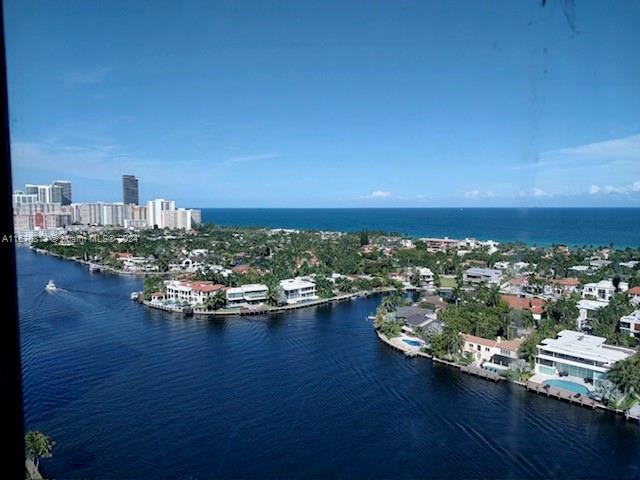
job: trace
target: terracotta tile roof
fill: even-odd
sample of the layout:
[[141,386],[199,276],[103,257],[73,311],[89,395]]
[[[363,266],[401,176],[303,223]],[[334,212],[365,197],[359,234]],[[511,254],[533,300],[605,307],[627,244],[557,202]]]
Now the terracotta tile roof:
[[241,265],[236,266],[231,269],[233,273],[240,274],[242,274],[247,272],[250,270],[250,266],[245,264],[241,264]]
[[516,352],[520,346],[524,339],[502,340],[498,341],[496,338],[496,340],[488,339],[467,334],[462,334],[463,338],[465,342],[470,343],[486,346],[486,347],[497,348]]
[[628,289],[628,293],[631,295],[640,295],[640,286],[639,286]]
[[576,286],[580,283],[579,282],[578,278],[573,277],[570,277],[566,278],[555,280],[555,283],[559,285],[566,286]]
[[526,298],[513,295],[501,295],[502,300],[504,300],[512,309],[517,310],[528,310],[535,314],[541,314],[544,310],[544,300],[534,297],[530,297]]
[[499,342],[498,341],[497,347],[506,350],[517,352],[524,339],[514,339],[510,340],[507,340]]
[[224,288],[224,285],[219,284],[215,284],[211,282],[193,282],[191,285],[192,290],[206,293],[216,291]]
[[525,277],[516,277],[509,280],[509,284],[513,286],[520,286],[527,285],[529,280]]
[[463,334],[463,338],[465,342],[477,344],[490,347],[494,347],[499,343],[495,340],[487,339],[468,334]]

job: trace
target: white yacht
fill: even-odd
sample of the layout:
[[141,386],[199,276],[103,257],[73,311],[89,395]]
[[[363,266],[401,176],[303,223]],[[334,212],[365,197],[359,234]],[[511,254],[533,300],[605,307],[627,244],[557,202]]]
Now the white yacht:
[[50,280],[45,287],[45,290],[48,292],[53,292],[57,290],[57,288],[53,280]]

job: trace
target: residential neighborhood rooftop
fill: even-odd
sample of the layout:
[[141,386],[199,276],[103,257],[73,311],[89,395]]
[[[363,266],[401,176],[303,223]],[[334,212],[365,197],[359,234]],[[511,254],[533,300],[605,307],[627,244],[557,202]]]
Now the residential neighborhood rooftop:
[[570,330],[564,330],[558,333],[557,338],[553,339],[548,338],[542,341],[539,347],[547,351],[569,356],[591,360],[608,364],[622,360],[636,352],[632,349],[614,346],[605,344],[606,338],[586,334],[581,332]]

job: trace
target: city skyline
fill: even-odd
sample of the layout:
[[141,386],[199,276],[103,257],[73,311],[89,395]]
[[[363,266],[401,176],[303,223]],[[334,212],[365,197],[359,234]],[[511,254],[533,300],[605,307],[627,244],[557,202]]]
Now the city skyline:
[[280,11],[258,3],[192,2],[177,16],[144,4],[133,10],[118,7],[117,3],[49,5],[12,1],[6,7],[14,185],[62,177],[72,180],[76,201],[118,200],[121,170],[135,171],[147,189],[192,207],[342,207],[640,206],[640,61],[633,47],[640,41],[640,34],[633,24],[640,7],[631,1],[614,10],[603,4],[538,3],[462,4],[415,4],[405,10],[384,4],[365,10],[354,4],[293,5]]

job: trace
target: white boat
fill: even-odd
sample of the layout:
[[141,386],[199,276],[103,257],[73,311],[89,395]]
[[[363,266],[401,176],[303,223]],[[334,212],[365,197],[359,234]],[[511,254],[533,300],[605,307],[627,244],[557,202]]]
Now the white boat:
[[50,280],[45,287],[45,290],[49,292],[53,292],[57,290],[57,288],[53,281],[54,280]]
[[93,273],[95,273],[100,272],[100,268],[98,265],[94,264],[90,264],[89,267],[89,271]]

